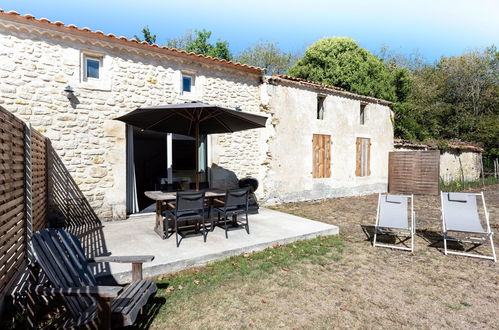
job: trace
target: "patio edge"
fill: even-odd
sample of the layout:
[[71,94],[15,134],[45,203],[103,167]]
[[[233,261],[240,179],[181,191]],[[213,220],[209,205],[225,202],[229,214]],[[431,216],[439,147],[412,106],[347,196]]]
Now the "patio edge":
[[[264,250],[276,244],[282,245],[297,241],[311,239],[320,236],[327,236],[339,234],[339,227],[330,224],[331,228],[318,231],[297,236],[290,237],[252,245],[240,248],[233,249],[205,255],[199,257],[175,261],[170,263],[152,266],[143,268],[143,274],[144,278],[153,278],[161,275],[168,274],[197,267],[205,266],[209,263],[245,253],[260,251]],[[129,283],[131,280],[132,270],[99,277],[98,279],[105,282],[112,281],[121,284]]]

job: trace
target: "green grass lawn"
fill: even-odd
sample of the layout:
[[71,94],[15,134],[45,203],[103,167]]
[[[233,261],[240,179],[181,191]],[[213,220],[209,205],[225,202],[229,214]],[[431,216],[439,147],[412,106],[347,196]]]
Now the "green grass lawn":
[[[338,236],[325,236],[308,240],[300,241],[285,245],[276,245],[263,251],[245,254],[228,258],[224,260],[215,262],[205,267],[184,271],[178,273],[167,275],[157,281],[159,289],[156,298],[160,306],[153,316],[149,315],[142,319],[141,323],[149,323],[153,321],[152,326],[161,327],[162,322],[169,322],[172,315],[180,315],[183,307],[191,305],[190,300],[195,300],[197,296],[228,287],[232,287],[231,283],[253,281],[264,278],[277,271],[296,271],[308,265],[319,265],[323,267],[330,265],[341,258],[343,244]],[[146,319],[154,316],[154,321]],[[249,294],[243,290],[240,294]]]

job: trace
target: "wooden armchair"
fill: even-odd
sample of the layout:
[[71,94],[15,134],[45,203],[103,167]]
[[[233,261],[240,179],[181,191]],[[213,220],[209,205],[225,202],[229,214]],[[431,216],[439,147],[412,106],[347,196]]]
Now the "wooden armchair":
[[[157,288],[154,282],[142,279],[142,263],[152,261],[155,256],[128,256],[118,257],[114,256],[98,257],[89,260],[85,256],[78,238],[61,229],[43,229],[33,235],[30,245],[36,260],[50,282],[50,286],[35,286],[33,290],[35,294],[47,296],[60,296],[64,301],[69,313],[70,318],[64,327],[92,327],[97,326],[101,329],[107,329],[132,325],[141,309],[156,292]],[[124,287],[120,286],[99,286],[89,266],[88,261],[95,262],[123,262],[132,263],[132,283]]]

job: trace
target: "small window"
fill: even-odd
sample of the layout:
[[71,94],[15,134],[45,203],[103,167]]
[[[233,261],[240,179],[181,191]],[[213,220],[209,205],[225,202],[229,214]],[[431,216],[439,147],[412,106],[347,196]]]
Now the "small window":
[[194,79],[192,76],[187,75],[183,75],[182,78],[182,92],[185,93],[190,93],[192,92]]
[[371,174],[370,167],[370,155],[371,143],[369,138],[357,138],[356,143],[356,176],[368,176]]
[[325,135],[313,134],[313,170],[312,174],[313,178],[331,178],[331,135]]
[[360,107],[360,125],[364,125],[365,123],[365,116],[366,104],[361,104]]
[[100,79],[101,74],[102,60],[101,58],[85,56],[85,60],[84,63],[85,67],[84,70],[85,78],[88,79]]
[[324,118],[324,106],[325,96],[318,96],[317,99],[317,119],[319,120],[323,120]]

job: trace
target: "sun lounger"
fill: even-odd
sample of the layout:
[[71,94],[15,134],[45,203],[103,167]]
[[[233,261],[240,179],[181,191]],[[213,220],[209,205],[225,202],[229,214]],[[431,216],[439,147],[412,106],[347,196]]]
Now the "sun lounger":
[[[415,215],[413,209],[413,196],[399,195],[379,194],[378,203],[377,215],[374,234],[373,247],[377,246],[405,250],[414,252]],[[378,234],[387,235],[393,235],[397,237],[409,237],[411,241],[411,245],[410,247],[376,243]]]
[[[450,254],[461,255],[480,258],[490,259],[496,261],[496,256],[492,236],[493,234],[490,228],[489,217],[484,198],[483,192],[479,194],[475,193],[463,193],[441,192],[442,218],[444,246],[445,255]],[[490,241],[492,252],[492,256],[488,256],[461,252],[449,251],[447,247],[447,241],[455,241],[480,245],[488,240]],[[477,197],[481,197],[484,210],[485,226],[483,226],[478,212],[477,201]]]

